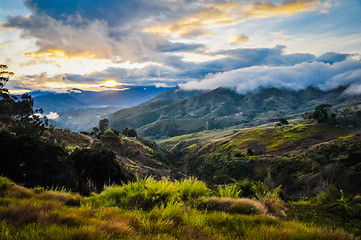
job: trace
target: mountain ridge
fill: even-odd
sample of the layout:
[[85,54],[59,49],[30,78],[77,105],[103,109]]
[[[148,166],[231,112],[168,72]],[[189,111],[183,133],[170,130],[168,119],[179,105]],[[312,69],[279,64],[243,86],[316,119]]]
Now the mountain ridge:
[[[140,134],[154,139],[158,139],[205,130],[216,129],[221,129],[234,126],[243,127],[249,127],[278,121],[281,118],[300,118],[302,114],[308,111],[313,111],[316,106],[322,104],[330,104],[334,106],[335,112],[346,106],[358,106],[361,102],[361,95],[353,96],[344,94],[346,86],[341,86],[335,89],[325,91],[312,87],[296,91],[294,90],[271,88],[260,88],[245,94],[240,94],[232,89],[224,88],[220,88],[207,92],[195,94],[187,97],[178,99],[170,97],[165,100],[161,98],[158,101],[152,100],[132,108],[123,109],[114,113],[109,116],[110,124],[112,128],[120,130],[126,127],[135,128]],[[179,92],[174,94],[182,96]],[[192,119],[194,123],[192,126]]]

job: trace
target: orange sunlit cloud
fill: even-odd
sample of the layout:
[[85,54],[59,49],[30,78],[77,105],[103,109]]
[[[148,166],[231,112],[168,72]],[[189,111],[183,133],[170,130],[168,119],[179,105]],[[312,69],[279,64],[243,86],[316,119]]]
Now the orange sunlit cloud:
[[150,27],[143,29],[144,32],[155,33],[167,35],[173,34],[175,33],[181,36],[188,36],[190,31],[197,35],[204,35],[212,32],[204,27],[206,26],[210,27],[225,26],[238,23],[248,18],[265,18],[277,16],[284,16],[289,17],[301,12],[311,11],[315,11],[318,6],[328,7],[327,1],[322,6],[320,0],[298,0],[281,4],[277,4],[270,2],[255,2],[248,4],[233,2],[210,4],[202,10],[196,13],[190,15],[183,19],[159,26]]
[[16,75],[29,74],[37,74],[41,73],[45,71],[51,76],[58,74],[66,73],[75,74],[88,74],[94,72],[102,71],[110,67],[124,68],[129,69],[142,68],[149,65],[149,62],[141,63],[126,61],[127,62],[115,63],[108,59],[99,59],[94,57],[96,56],[86,53],[79,55],[68,55],[65,51],[56,49],[50,49],[45,52],[27,52],[23,54],[29,59],[27,63],[23,64],[21,69],[16,71]]

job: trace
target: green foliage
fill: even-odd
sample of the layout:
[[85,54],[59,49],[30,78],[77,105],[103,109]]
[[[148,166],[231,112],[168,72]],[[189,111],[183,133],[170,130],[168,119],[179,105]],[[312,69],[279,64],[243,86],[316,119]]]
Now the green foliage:
[[[119,184],[123,181],[127,181],[133,178],[132,174],[119,164],[116,160],[116,156],[114,152],[104,149],[78,149],[73,152],[70,157],[74,162],[74,166],[76,171],[81,179],[81,184],[84,186],[90,182],[93,191],[98,191],[102,190],[105,184],[109,185],[114,183]],[[107,136],[109,134],[103,134]]]
[[182,218],[185,213],[184,204],[181,202],[170,202],[165,205],[163,204],[159,206],[155,206],[150,213],[150,217],[151,219],[166,220],[171,220],[179,223],[180,222],[182,221]]
[[7,178],[5,177],[0,176],[0,191],[4,191],[8,190],[15,185],[15,183]]
[[22,94],[19,101],[18,97],[9,95],[9,91],[5,88],[4,88],[9,79],[15,73],[6,71],[7,67],[6,65],[0,65],[0,130],[4,130],[13,132],[17,135],[41,135],[44,131],[45,127],[48,125],[48,121],[46,117],[41,118],[41,114],[43,113],[42,109],[33,110],[34,103],[32,97],[27,94]]
[[315,202],[319,204],[324,205],[335,202],[336,200],[340,198],[340,193],[339,189],[335,186],[331,184],[332,185],[328,185],[326,189],[315,197],[315,198],[312,199],[312,202]]
[[317,122],[321,123],[328,122],[330,119],[330,111],[332,107],[331,105],[327,104],[322,104],[316,107],[314,112],[313,113],[313,117]]
[[[287,220],[266,216],[267,210],[262,202],[254,199],[236,199],[232,198],[204,197],[198,199],[198,210],[192,207],[178,197],[178,202],[170,198],[160,202],[146,211],[140,210],[128,210],[116,207],[109,207],[102,205],[89,205],[89,201],[99,198],[104,200],[102,194],[107,191],[117,195],[121,190],[110,187],[101,194],[85,199],[79,195],[54,191],[45,191],[25,199],[6,196],[0,199],[0,239],[75,239],[186,239],[357,239],[352,235],[343,231],[337,226],[328,228],[319,223],[302,223],[295,218]],[[142,189],[148,184],[150,189],[156,189],[159,194],[170,192],[174,195],[171,185],[179,187],[179,182],[173,182],[165,180],[160,181],[145,179],[136,187],[136,182],[127,184],[127,188],[132,185],[134,189]],[[80,205],[69,205],[69,199],[78,198]]]
[[188,178],[181,181],[175,182],[177,183],[180,194],[181,199],[184,201],[194,199],[205,196],[209,196],[209,195],[211,191],[206,185],[204,182],[200,181],[193,177]]
[[263,182],[262,182],[259,181],[254,184],[252,189],[254,193],[257,198],[257,199],[261,199],[267,196],[268,193],[269,195],[269,190],[267,185]]
[[125,136],[130,137],[136,137],[138,136],[136,130],[131,128],[131,129],[126,128],[122,130],[122,134]]
[[45,188],[41,186],[37,186],[33,188],[34,193],[38,194],[44,192],[45,190]]
[[127,184],[123,184],[122,186],[109,186],[105,187],[103,192],[99,196],[106,206],[116,206],[133,209],[150,209],[157,205],[159,206],[162,204],[166,206],[167,203],[179,200],[179,193],[174,183],[167,180],[156,181],[155,179],[150,177],[143,179],[139,179],[135,182],[131,182]]
[[109,121],[109,120],[105,118],[106,119],[103,119],[99,120],[99,128],[100,134],[104,134],[102,133],[106,132],[104,131],[108,129]]
[[220,197],[229,198],[239,198],[240,194],[241,194],[241,190],[239,189],[237,185],[233,184],[231,185],[219,186],[218,189],[218,194]]

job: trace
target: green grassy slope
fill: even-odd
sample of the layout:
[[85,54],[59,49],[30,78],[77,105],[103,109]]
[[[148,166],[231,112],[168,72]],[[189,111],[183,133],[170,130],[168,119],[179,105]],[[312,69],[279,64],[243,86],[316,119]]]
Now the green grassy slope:
[[278,127],[258,127],[238,130],[214,131],[208,131],[175,137],[158,142],[162,146],[180,157],[179,169],[187,175],[195,175],[211,184],[224,184],[247,179],[265,181],[270,186],[274,187],[282,184],[286,195],[295,197],[304,196],[314,196],[324,189],[328,184],[334,184],[339,187],[355,193],[361,193],[360,184],[356,177],[360,173],[361,144],[360,129],[354,126],[348,127],[342,127],[331,124],[301,123]]
[[[342,227],[348,230],[352,225],[343,224],[337,225],[337,214],[331,214],[329,221],[317,222],[311,222],[312,218],[297,220],[298,212],[301,208],[296,204],[292,204],[292,212],[281,215],[272,215],[272,206],[282,208],[283,202],[275,194],[256,199],[219,197],[217,193],[212,194],[205,184],[194,179],[173,182],[165,180],[159,181],[149,178],[120,186],[109,186],[102,193],[86,198],[76,194],[64,191],[48,190],[41,188],[28,189],[16,185],[8,179],[0,177],[0,238],[5,240],[26,239],[161,239],[325,239],[357,239],[355,235],[345,231]],[[308,205],[309,209],[304,214],[312,213],[317,214],[312,205]],[[354,227],[349,231],[358,234],[358,228]]]

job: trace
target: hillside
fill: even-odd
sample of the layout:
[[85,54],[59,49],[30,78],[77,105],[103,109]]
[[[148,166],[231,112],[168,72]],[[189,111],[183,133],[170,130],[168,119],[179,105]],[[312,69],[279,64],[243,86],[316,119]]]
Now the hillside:
[[[300,118],[302,114],[308,111],[313,111],[316,106],[324,103],[331,104],[336,112],[346,106],[351,107],[360,105],[361,101],[361,96],[349,95],[342,93],[347,88],[341,87],[325,92],[315,88],[310,87],[306,89],[298,91],[293,91],[285,89],[267,88],[261,88],[243,95],[236,92],[230,89],[219,88],[212,91],[182,98],[188,94],[181,94],[178,92],[165,93],[168,97],[156,99],[132,108],[124,109],[114,113],[109,116],[110,123],[111,127],[119,130],[127,127],[134,128],[143,136],[155,139],[160,139],[190,133],[206,130],[217,129],[223,129],[229,127],[236,126],[240,128],[256,126],[263,124],[276,122],[281,118],[295,119]],[[182,99],[177,99],[180,95]],[[193,91],[190,95],[195,94]],[[168,96],[173,94],[173,97]]]
[[98,191],[102,190],[105,184],[126,182],[135,179],[136,176],[143,177],[151,175],[157,178],[171,175],[172,163],[168,159],[167,153],[159,149],[157,145],[153,143],[140,138],[131,138],[116,135],[109,129],[97,139],[67,130],[49,128],[45,131],[42,137],[22,135],[17,136],[4,131],[0,132],[0,150],[2,153],[0,175],[8,177],[26,186],[64,187],[83,194],[88,194],[92,191]]
[[326,186],[333,184],[340,188],[357,194],[361,194],[360,183],[355,177],[360,174],[359,161],[361,154],[361,140],[360,136],[361,128],[360,122],[356,123],[360,116],[360,112],[346,119],[338,118],[338,125],[327,123],[296,123],[283,126],[264,126],[245,129],[214,130],[174,137],[159,142],[160,145],[180,158],[178,169],[187,175],[194,175],[210,184],[227,184],[248,179],[254,181],[264,181],[271,187],[282,185],[286,197],[314,196],[320,193]]

